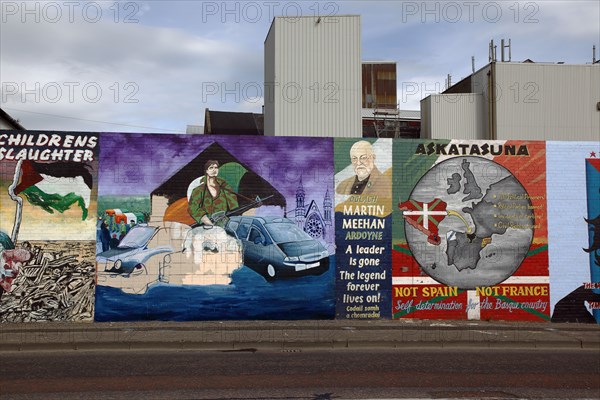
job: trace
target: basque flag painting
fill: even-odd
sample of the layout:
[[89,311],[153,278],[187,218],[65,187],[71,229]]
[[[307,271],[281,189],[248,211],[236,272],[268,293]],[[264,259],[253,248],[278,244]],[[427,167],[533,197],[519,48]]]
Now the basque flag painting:
[[90,170],[92,166],[82,163],[66,161],[62,162],[43,163],[26,160],[21,164],[21,178],[14,191],[15,195],[23,194],[32,205],[40,207],[50,213],[57,211],[62,213],[74,204],[82,209],[82,220],[87,219],[93,180]]
[[434,245],[439,245],[441,242],[438,232],[438,224],[449,214],[446,209],[447,203],[437,198],[428,203],[420,202],[414,200],[410,200],[400,203],[398,206],[403,213],[405,221],[428,236],[427,241]]

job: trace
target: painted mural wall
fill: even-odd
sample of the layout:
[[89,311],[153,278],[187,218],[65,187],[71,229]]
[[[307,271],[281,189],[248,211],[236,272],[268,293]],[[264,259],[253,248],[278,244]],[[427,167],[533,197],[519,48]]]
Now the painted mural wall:
[[552,322],[600,322],[600,160],[599,143],[579,142],[547,142],[548,181],[547,188],[549,216],[549,242]]
[[100,137],[99,215],[102,220],[100,234],[105,237],[97,251],[96,321],[134,320],[277,319],[329,319],[334,317],[335,234],[332,209],[333,187],[333,141],[302,138],[273,138],[107,134]]
[[588,142],[441,141],[141,134],[1,131],[0,136],[0,297],[0,322],[48,321],[224,320],[253,319],[482,319],[600,323],[600,144]]
[[0,275],[0,321],[17,322],[44,321],[92,321],[94,316],[94,302],[96,269],[95,256],[96,239],[94,233],[97,216],[97,180],[99,135],[88,133],[12,132],[0,131],[0,250],[1,254]]
[[449,141],[425,142],[396,142],[394,156],[396,169],[394,173],[397,207],[395,211],[394,260],[393,280],[394,286],[394,318],[473,319],[534,320],[548,320],[550,316],[547,222],[545,144],[541,142],[475,142]]
[[335,143],[335,206],[337,271],[336,276],[336,317],[350,319],[367,319],[390,318],[391,273],[392,191],[392,139],[380,139],[376,141],[337,139]]

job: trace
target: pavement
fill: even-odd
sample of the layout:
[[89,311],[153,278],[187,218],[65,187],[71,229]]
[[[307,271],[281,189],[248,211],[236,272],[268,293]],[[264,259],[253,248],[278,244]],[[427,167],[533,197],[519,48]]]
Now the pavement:
[[404,319],[394,320],[354,321],[350,320],[302,321],[234,321],[178,322],[59,323],[55,322],[17,323],[0,323],[0,352],[37,351],[66,351],[147,350],[151,349],[184,350],[255,351],[259,349],[267,349],[292,352],[303,349],[420,348],[449,348],[580,349],[590,351],[600,351],[600,325],[564,323],[528,323],[520,322],[421,320]]

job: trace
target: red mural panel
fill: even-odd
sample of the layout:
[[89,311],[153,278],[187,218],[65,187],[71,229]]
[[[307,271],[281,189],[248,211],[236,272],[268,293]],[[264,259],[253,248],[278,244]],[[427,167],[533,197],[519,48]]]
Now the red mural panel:
[[394,220],[393,281],[393,318],[534,320],[550,320],[545,143],[517,141],[405,141],[394,146],[396,193],[398,202]]

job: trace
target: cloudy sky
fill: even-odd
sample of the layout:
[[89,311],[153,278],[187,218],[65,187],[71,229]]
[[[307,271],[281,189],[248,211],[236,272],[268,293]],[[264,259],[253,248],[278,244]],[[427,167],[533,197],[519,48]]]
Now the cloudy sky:
[[454,83],[471,73],[471,57],[475,56],[475,69],[488,64],[488,44],[494,39],[500,59],[500,39],[512,40],[512,61],[560,62],[582,64],[592,62],[592,45],[597,46],[596,59],[600,58],[600,2],[595,0],[575,1],[299,1],[112,1],[108,2],[52,1],[21,2],[1,0],[0,50],[1,107],[28,129],[183,133],[188,125],[204,125],[204,109],[260,112],[262,104],[263,66],[263,45],[273,16],[299,16],[360,14],[362,18],[362,60],[397,61],[398,100],[400,109],[418,110],[421,98],[445,89],[447,75],[451,74]]

